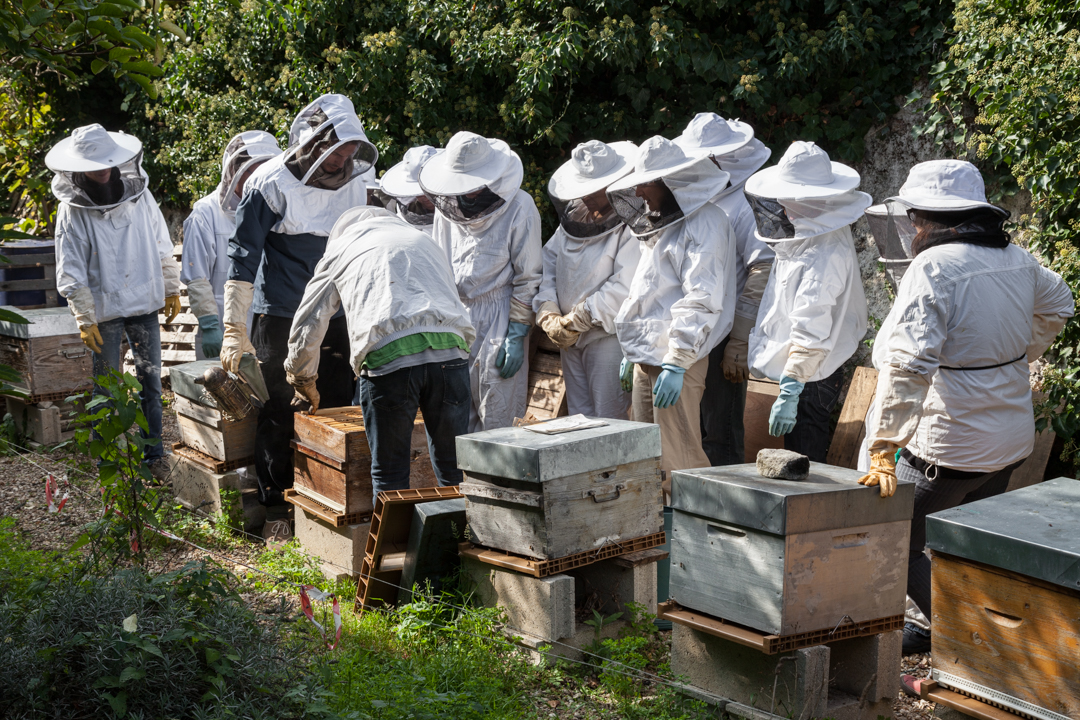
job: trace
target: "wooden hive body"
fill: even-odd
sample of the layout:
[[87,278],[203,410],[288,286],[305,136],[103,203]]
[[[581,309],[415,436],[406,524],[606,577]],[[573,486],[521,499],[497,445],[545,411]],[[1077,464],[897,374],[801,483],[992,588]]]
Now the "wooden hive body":
[[0,322],[0,363],[10,365],[22,375],[22,382],[14,384],[36,402],[39,395],[55,400],[63,400],[65,395],[92,387],[92,354],[81,340],[76,322],[67,307],[27,310],[11,309],[29,320],[30,324],[25,325]]
[[258,413],[252,413],[242,420],[238,421],[224,417],[214,401],[197,382],[208,368],[221,366],[217,358],[173,366],[170,373],[170,383],[174,392],[174,405],[183,444],[218,461],[229,462],[243,461],[253,457]]

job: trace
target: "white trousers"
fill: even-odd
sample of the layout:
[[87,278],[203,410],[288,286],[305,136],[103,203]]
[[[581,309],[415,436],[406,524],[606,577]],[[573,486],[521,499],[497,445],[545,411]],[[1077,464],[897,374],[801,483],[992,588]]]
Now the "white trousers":
[[469,370],[472,401],[469,426],[469,433],[512,426],[514,418],[524,417],[527,407],[529,364],[528,335],[524,340],[524,361],[517,373],[511,378],[502,378],[495,364],[499,350],[505,340],[508,327],[512,287],[508,286],[473,300],[463,300],[478,336],[470,349]]
[[617,337],[613,335],[599,338],[582,348],[575,345],[561,351],[562,368],[569,415],[582,414],[592,417],[620,419],[628,419],[632,395],[623,391],[619,382],[619,369],[623,354]]

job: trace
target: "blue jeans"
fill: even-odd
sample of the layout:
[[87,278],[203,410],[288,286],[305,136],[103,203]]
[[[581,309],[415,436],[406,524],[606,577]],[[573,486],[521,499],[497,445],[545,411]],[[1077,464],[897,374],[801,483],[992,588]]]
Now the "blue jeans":
[[807,456],[811,461],[825,463],[830,442],[830,428],[832,412],[837,403],[842,389],[844,376],[843,368],[839,368],[830,376],[822,380],[807,383],[799,397],[795,428],[784,437],[784,448]]
[[[147,447],[143,460],[149,462],[162,458],[166,452],[161,441],[162,415],[161,353],[160,330],[157,312],[146,315],[113,319],[97,325],[102,338],[102,353],[93,355],[93,371],[96,376],[104,374],[111,368],[122,372],[121,344],[125,333],[134,358],[137,381],[142,385],[141,400],[142,409],[147,421],[149,432],[143,433],[143,437],[159,440],[157,444]],[[95,387],[95,394],[101,394],[100,390]]]
[[468,361],[461,359],[440,363],[430,363],[403,368],[385,375],[373,377],[361,376],[357,388],[355,404],[361,405],[367,439],[372,459],[371,471],[374,497],[381,491],[405,489],[409,487],[412,433],[418,407],[423,415],[432,465],[440,486],[459,485],[463,474],[457,467],[455,438],[468,432],[471,398]]
[[722,362],[728,339],[724,339],[710,354],[705,386],[700,408],[700,419],[702,434],[702,447],[713,467],[745,463],[744,438],[744,416],[748,382],[732,383],[723,374]]

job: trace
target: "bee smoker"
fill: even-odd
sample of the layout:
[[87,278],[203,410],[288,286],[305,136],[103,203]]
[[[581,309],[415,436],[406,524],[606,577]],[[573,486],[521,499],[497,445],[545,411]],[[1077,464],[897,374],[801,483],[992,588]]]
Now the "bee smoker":
[[220,367],[211,367],[206,370],[201,379],[197,379],[196,383],[202,385],[222,413],[229,419],[235,421],[242,420],[263,407],[263,402],[247,379],[240,374],[228,372]]

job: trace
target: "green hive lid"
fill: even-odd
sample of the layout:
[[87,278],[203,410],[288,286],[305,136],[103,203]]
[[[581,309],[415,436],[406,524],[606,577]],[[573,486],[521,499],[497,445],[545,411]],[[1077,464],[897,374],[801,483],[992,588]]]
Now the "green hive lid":
[[24,339],[69,335],[77,335],[79,331],[76,321],[69,307],[59,307],[24,310],[10,306],[4,306],[4,309],[14,312],[29,320],[30,324],[20,324],[4,321],[0,322],[0,335]]
[[611,419],[604,419],[608,425],[552,435],[546,435],[519,428],[508,427],[456,437],[458,467],[466,472],[516,480],[539,482],[607,468],[660,456],[660,434],[658,425]]
[[775,534],[784,535],[877,524],[910,519],[913,513],[914,483],[901,481],[893,497],[881,498],[879,488],[859,485],[858,480],[864,473],[849,469],[812,462],[807,480],[795,481],[764,478],[759,475],[755,463],[672,472],[672,506],[676,510]]
[[927,517],[927,545],[933,550],[1017,573],[1075,590],[1080,590],[1080,481],[1062,477],[932,514]]

